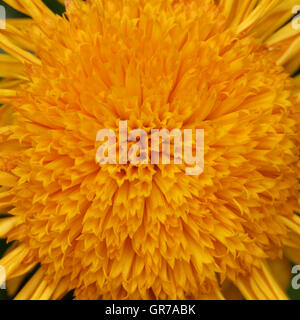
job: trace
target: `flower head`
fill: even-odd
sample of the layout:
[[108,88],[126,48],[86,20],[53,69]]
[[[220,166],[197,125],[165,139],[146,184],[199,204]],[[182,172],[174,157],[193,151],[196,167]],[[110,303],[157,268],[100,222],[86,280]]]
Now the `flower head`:
[[[295,250],[300,249],[300,219],[294,212],[298,207],[299,85],[289,75],[299,68],[299,33],[287,27],[279,28],[291,15],[290,9],[296,1],[239,1],[236,7],[232,1],[190,0],[152,0],[66,1],[66,14],[62,17],[54,15],[40,0],[5,1],[34,19],[7,21],[8,28],[0,33],[0,46],[10,55],[0,55],[2,83],[0,93],[2,127],[0,133],[0,205],[3,212],[13,216],[0,219],[0,235],[19,242],[0,262],[7,270],[7,277],[12,278],[25,274],[39,262],[41,266],[16,298],[58,298],[73,288],[77,299],[151,299],[222,298],[226,294],[224,280],[234,283],[245,297],[251,299],[285,299],[285,293],[273,280],[270,260],[281,258],[284,246],[288,257],[293,257]],[[141,128],[147,131],[156,128],[205,129],[205,167],[202,176],[186,176],[182,165],[99,165],[95,159],[97,148],[96,133],[101,128],[118,129],[119,120],[127,120],[130,129]],[[261,291],[256,284],[269,288]]]

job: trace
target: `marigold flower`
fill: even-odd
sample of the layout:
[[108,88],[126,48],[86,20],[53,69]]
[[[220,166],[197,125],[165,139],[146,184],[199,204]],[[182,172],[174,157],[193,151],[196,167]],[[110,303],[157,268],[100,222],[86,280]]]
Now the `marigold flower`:
[[[248,299],[286,299],[285,287],[290,274],[289,259],[300,265],[300,219],[298,211],[300,77],[291,78],[300,66],[300,31],[285,23],[293,17],[292,8],[298,1],[260,0],[122,0],[66,1],[66,14],[57,16],[39,0],[5,0],[9,5],[32,18],[8,19],[6,30],[0,30],[0,46],[6,53],[0,54],[0,122],[0,205],[2,217],[0,221],[0,237],[16,242],[0,261],[6,272],[7,279],[20,279],[40,263],[40,267],[17,294],[15,299],[58,299],[74,288],[76,299],[218,299],[244,297]],[[147,131],[156,128],[205,129],[205,169],[201,176],[187,176],[183,165],[99,165],[95,159],[97,148],[96,133],[101,128],[118,129],[119,120],[127,120],[129,129],[141,128]],[[287,276],[278,277],[276,270]]]

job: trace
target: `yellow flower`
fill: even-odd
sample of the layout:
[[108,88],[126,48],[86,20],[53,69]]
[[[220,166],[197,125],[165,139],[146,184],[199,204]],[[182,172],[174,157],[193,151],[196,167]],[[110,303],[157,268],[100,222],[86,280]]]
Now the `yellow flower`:
[[[0,236],[16,242],[14,246],[0,261],[6,272],[7,279],[18,279],[40,263],[40,267],[17,294],[16,299],[58,299],[74,288],[76,299],[219,299],[244,297],[248,299],[286,299],[285,288],[290,272],[288,259],[300,264],[300,218],[296,213],[298,206],[298,176],[300,78],[289,77],[300,67],[300,30],[292,28],[292,9],[298,2],[293,0],[122,0],[66,1],[66,13],[63,17],[55,15],[39,0],[5,0],[9,5],[32,18],[8,19],[6,29],[0,31],[0,46],[7,54],[0,54],[0,100],[1,106],[0,153],[0,207],[2,213],[12,216],[0,219]],[[102,128],[117,129],[119,120],[128,120],[130,129],[142,128],[148,131],[153,128],[205,129],[205,169],[201,176],[186,176],[182,165],[100,165],[95,161],[97,131]],[[276,277],[276,270],[286,270],[283,278]]]

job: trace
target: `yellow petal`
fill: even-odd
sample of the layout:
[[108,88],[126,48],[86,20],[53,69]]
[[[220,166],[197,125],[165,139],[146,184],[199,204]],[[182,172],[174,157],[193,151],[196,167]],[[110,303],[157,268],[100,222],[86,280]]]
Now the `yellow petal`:
[[251,274],[244,277],[239,277],[235,282],[236,285],[245,298],[249,300],[288,300],[287,296],[274,278],[272,272],[270,268],[266,262],[262,262],[260,269],[254,268]]
[[23,63],[27,62],[27,63],[40,65],[41,63],[39,59],[31,53],[20,48],[11,42],[7,37],[0,33],[0,48],[1,48],[6,52],[10,54],[16,58]]
[[19,289],[22,283],[26,277],[26,274],[25,274],[18,277],[11,279],[6,282],[6,286],[7,292],[10,297],[13,297]]
[[15,217],[7,217],[9,218],[4,218],[0,219],[0,238],[2,238],[6,237],[6,235],[14,226],[16,222],[17,218]]
[[289,261],[284,256],[282,259],[268,260],[268,264],[270,267],[272,273],[278,284],[279,284],[283,291],[287,290],[290,284],[290,272],[291,270]]
[[3,104],[9,102],[10,100],[11,99],[15,97],[17,93],[15,90],[7,89],[0,89],[0,103]]
[[36,261],[32,261],[34,260],[28,256],[29,252],[28,248],[23,244],[21,244],[8,253],[1,259],[0,260],[0,265],[4,267],[6,271],[6,279],[8,280],[17,277],[26,273],[32,269],[37,263]]
[[6,3],[18,11],[19,11],[32,17],[39,18],[45,17],[50,15],[53,14],[51,11],[42,1],[38,0],[4,0]]

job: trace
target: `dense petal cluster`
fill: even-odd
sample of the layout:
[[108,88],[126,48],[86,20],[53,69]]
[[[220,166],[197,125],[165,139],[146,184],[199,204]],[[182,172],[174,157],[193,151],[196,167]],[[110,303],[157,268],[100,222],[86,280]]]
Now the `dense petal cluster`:
[[[294,214],[298,204],[299,97],[291,78],[276,62],[278,55],[246,32],[235,32],[228,24],[222,8],[211,1],[109,0],[84,2],[70,1],[65,18],[47,13],[42,20],[36,13],[36,23],[27,34],[38,58],[24,50],[24,75],[14,97],[7,91],[9,107],[1,107],[1,118],[9,124],[1,128],[1,182],[5,180],[1,195],[1,208],[11,207],[9,213],[14,216],[13,225],[9,225],[8,239],[20,241],[18,260],[29,270],[37,261],[42,263],[46,281],[54,279],[54,287],[63,280],[65,290],[76,288],[76,298],[107,299],[135,298],[179,299],[218,296],[221,284],[227,278],[237,284],[240,278],[261,271],[262,260],[281,257],[284,240],[289,242],[290,226],[300,225]],[[205,169],[201,176],[187,176],[183,165],[99,165],[95,159],[97,149],[96,134],[102,128],[118,129],[118,120],[127,120],[129,129],[142,128],[148,132],[153,128],[205,129]],[[250,27],[250,23],[241,27],[241,31]]]

